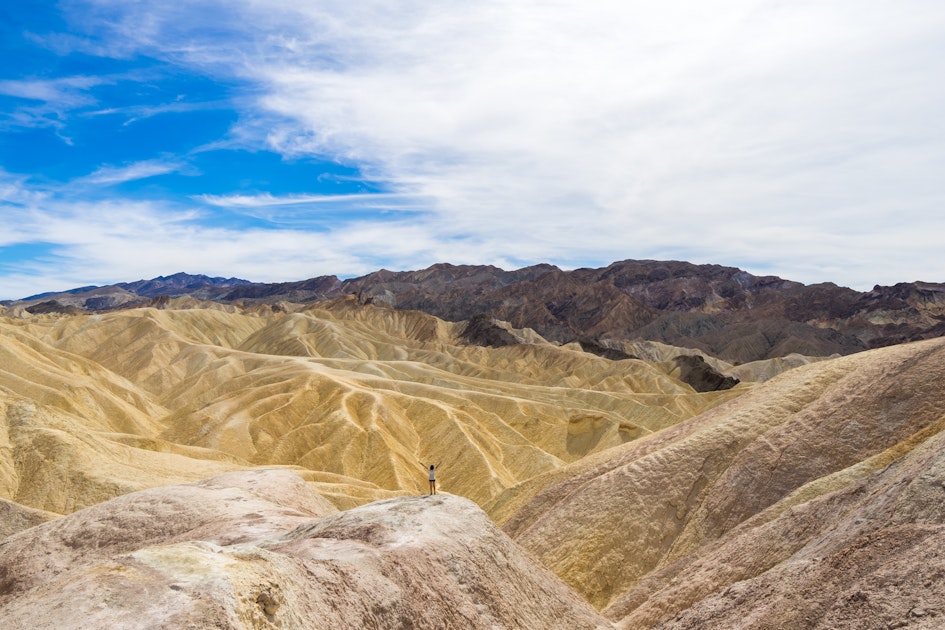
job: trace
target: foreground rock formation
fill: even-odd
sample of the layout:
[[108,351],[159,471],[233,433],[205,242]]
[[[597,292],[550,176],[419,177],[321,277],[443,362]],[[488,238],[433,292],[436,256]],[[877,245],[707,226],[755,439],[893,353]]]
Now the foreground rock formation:
[[469,500],[447,495],[405,497],[382,501],[339,513],[289,471],[257,471],[227,474],[192,485],[162,487],[126,495],[0,540],[0,616],[6,629],[169,628],[493,628],[610,627],[609,622],[553,575],[525,554]]
[[792,370],[728,403],[652,436],[589,458],[509,490],[487,507],[508,533],[623,628],[785,627],[832,628],[940,627],[945,620],[945,441],[945,340],[933,340],[859,354]]

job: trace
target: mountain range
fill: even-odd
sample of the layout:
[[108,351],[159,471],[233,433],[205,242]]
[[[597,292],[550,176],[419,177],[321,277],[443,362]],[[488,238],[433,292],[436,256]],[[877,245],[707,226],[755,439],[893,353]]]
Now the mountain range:
[[[96,311],[143,306],[157,300],[183,296],[241,306],[258,304],[311,303],[354,294],[363,302],[384,303],[398,309],[419,310],[448,321],[468,321],[480,316],[507,322],[515,329],[531,328],[550,342],[581,342],[588,351],[632,355],[626,344],[641,339],[696,349],[729,362],[741,363],[796,354],[807,356],[845,355],[864,350],[945,335],[945,284],[925,282],[902,283],[861,292],[829,283],[806,285],[772,276],[756,276],[736,268],[671,261],[627,260],[603,268],[566,271],[546,263],[509,272],[492,266],[434,265],[424,270],[396,272],[381,270],[362,277],[343,280],[330,275],[297,282],[266,284],[237,279],[181,274],[101,287],[87,287],[5,303],[10,307],[23,307],[34,313]],[[494,334],[486,343],[513,343],[513,339]]]

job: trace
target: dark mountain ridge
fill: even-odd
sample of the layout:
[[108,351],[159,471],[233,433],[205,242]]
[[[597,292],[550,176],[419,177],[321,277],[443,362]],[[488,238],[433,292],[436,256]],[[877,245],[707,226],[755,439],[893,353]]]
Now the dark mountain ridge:
[[192,275],[182,272],[167,276],[162,276],[149,280],[141,280],[130,283],[121,283],[114,285],[140,296],[155,297],[166,295],[173,297],[212,288],[224,288],[254,284],[247,280],[235,278],[210,277],[203,275]]
[[[437,264],[423,270],[395,272],[383,269],[361,277],[343,280],[331,275],[296,282],[267,283],[181,274],[103,287],[87,287],[57,294],[46,294],[11,303],[44,312],[111,309],[142,305],[159,296],[178,296],[245,305],[289,302],[308,303],[353,294],[361,301],[426,312],[450,321],[468,321],[480,316],[509,322],[514,328],[532,328],[551,341],[613,349],[620,356],[622,342],[643,339],[699,349],[711,355],[737,363],[798,353],[811,356],[847,354],[871,348],[945,335],[945,284],[923,282],[903,283],[862,292],[828,283],[807,285],[773,276],[757,276],[733,267],[673,261],[626,260],[598,269],[587,268],[565,271],[547,263],[510,271],[491,266]],[[507,337],[497,334],[489,341],[496,344]]]

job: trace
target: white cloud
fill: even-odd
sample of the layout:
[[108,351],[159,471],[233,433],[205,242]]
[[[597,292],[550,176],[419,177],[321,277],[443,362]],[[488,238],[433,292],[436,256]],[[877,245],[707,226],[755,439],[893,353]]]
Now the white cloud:
[[25,79],[0,81],[0,95],[22,99],[22,103],[8,114],[5,121],[0,118],[0,130],[7,128],[50,127],[61,128],[63,119],[67,112],[94,104],[96,100],[89,94],[92,88],[110,81],[106,78],[80,75],[50,79]]
[[[268,89],[259,104],[289,121],[268,135],[272,146],[288,154],[319,154],[356,162],[369,174],[432,198],[434,211],[459,234],[475,234],[512,254],[531,249],[539,259],[598,256],[600,260],[632,256],[662,257],[673,251],[690,258],[755,261],[807,281],[834,279],[862,286],[926,271],[945,278],[945,268],[927,257],[929,227],[942,227],[940,167],[945,166],[945,130],[939,116],[945,97],[940,77],[945,69],[945,6],[933,3],[854,2],[792,3],[745,1],[702,3],[599,2],[444,4],[405,3],[392,13],[386,3],[319,3],[296,11],[293,4],[266,4],[272,30],[295,24],[291,49],[281,54],[276,47],[260,52],[245,69]],[[907,224],[918,228],[906,242],[891,242],[880,235]],[[878,247],[888,262],[857,254]]]
[[[207,215],[198,209],[183,209],[163,203],[124,199],[98,200],[75,200],[71,184],[38,193],[23,180],[0,173],[0,213],[4,218],[4,228],[0,233],[0,299],[15,299],[50,290],[63,290],[81,286],[156,277],[177,271],[241,277],[256,281],[286,281],[326,274],[357,275],[372,271],[388,261],[404,265],[418,255],[442,260],[449,255],[441,234],[411,220],[390,220],[381,225],[374,221],[350,221],[317,231],[292,227],[241,229],[208,226]],[[20,262],[3,261],[3,246],[41,244],[44,253]]]
[[[251,81],[256,88],[241,101],[243,117],[231,134],[243,144],[266,145],[287,155],[326,157],[357,166],[364,175],[421,201],[413,223],[345,222],[328,232],[215,237],[199,231],[206,244],[180,234],[161,245],[177,252],[177,241],[199,250],[221,249],[217,266],[240,263],[230,244],[246,245],[274,274],[282,259],[282,278],[361,269],[387,256],[385,266],[417,267],[435,262],[549,261],[559,263],[671,257],[732,264],[808,282],[831,280],[861,288],[910,279],[945,280],[945,260],[936,251],[943,228],[945,145],[945,42],[945,4],[928,0],[831,0],[787,3],[770,0],[682,1],[488,1],[480,3],[252,0],[190,3],[98,1],[88,24],[105,24],[116,55],[140,51],[211,75]],[[299,204],[297,198],[205,196],[203,202],[236,210]],[[266,255],[259,244],[288,246],[292,256]]]
[[47,80],[43,79],[23,80],[6,80],[0,81],[0,94],[31,100],[66,103],[71,106],[77,102],[85,104],[89,99],[84,94],[88,89],[100,84],[102,80],[96,77],[80,76],[73,76]]
[[156,159],[138,162],[122,166],[102,166],[86,176],[79,179],[77,183],[104,185],[112,185],[178,172],[185,168],[184,164],[177,160]]

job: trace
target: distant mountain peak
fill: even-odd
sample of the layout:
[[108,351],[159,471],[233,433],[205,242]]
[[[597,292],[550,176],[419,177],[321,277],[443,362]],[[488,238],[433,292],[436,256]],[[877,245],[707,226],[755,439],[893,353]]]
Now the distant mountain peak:
[[209,287],[232,287],[253,284],[249,281],[237,278],[210,277],[202,274],[195,275],[181,272],[166,276],[161,276],[148,280],[140,280],[129,283],[121,283],[114,285],[143,297],[156,297],[160,295],[169,295],[174,296],[186,294],[197,289]]

